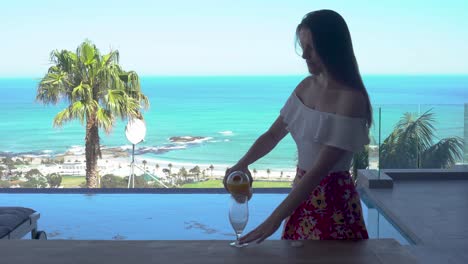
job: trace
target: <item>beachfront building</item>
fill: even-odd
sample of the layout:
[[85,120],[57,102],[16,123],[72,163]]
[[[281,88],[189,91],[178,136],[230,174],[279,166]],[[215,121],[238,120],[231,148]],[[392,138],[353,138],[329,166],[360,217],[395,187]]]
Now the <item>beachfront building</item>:
[[85,176],[86,174],[86,165],[80,162],[66,162],[66,163],[59,165],[59,173],[62,175],[81,176]]
[[[86,176],[86,166],[85,162],[65,162],[65,163],[57,165],[58,167],[58,172],[60,175],[75,176]],[[98,161],[98,168],[99,170],[103,175],[112,172],[112,170],[113,166],[109,166],[105,165],[103,161]]]

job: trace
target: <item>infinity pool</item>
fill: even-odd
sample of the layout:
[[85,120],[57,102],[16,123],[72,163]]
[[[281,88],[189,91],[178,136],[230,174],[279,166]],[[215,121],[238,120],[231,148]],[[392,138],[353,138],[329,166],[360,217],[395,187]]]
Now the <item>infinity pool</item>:
[[[49,239],[120,240],[124,239],[136,240],[229,240],[235,237],[228,220],[228,208],[230,199],[228,194],[16,194],[1,193],[0,196],[1,206],[19,206],[32,208],[40,213],[39,229],[47,232]],[[402,244],[409,244],[408,240],[382,215],[374,208],[362,202],[364,218],[371,238],[394,238]],[[285,198],[286,194],[256,194],[249,203],[250,218],[246,228],[246,232],[253,229],[264,220],[281,201]],[[268,239],[280,239],[282,227],[275,233]]]

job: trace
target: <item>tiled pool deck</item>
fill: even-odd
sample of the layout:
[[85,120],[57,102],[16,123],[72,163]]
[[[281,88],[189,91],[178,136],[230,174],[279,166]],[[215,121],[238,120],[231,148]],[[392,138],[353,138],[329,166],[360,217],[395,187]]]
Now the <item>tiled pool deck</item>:
[[405,233],[412,238],[416,245],[406,247],[423,263],[468,263],[468,171],[444,170],[439,170],[439,175],[433,170],[422,170],[418,173],[410,173],[403,170],[389,170],[381,172],[381,176],[385,181],[385,176],[389,176],[393,182],[393,187],[387,188],[381,184],[379,188],[361,188],[360,191],[366,195]]

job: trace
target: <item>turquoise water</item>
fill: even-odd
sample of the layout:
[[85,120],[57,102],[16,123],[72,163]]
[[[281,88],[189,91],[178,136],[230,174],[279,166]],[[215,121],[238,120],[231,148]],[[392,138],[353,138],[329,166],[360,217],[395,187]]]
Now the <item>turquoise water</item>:
[[[232,164],[247,150],[257,137],[263,133],[277,117],[280,109],[289,95],[303,76],[257,77],[142,77],[142,90],[150,99],[151,107],[145,114],[148,130],[146,141],[137,146],[137,152],[141,158],[155,158],[163,160],[204,164]],[[463,103],[468,102],[468,76],[364,76],[374,107],[374,120],[379,121],[377,107],[382,106],[382,141],[405,111],[422,112],[433,107],[437,121],[437,136],[463,136]],[[84,147],[84,128],[77,122],[68,123],[62,128],[52,128],[53,116],[65,106],[44,106],[34,102],[38,80],[29,78],[17,79],[0,79],[0,113],[2,117],[0,124],[0,152],[48,154],[61,153],[75,146]],[[288,136],[266,157],[255,164],[257,169],[276,168],[291,168],[295,166],[295,146],[293,140]],[[119,121],[110,135],[101,134],[102,144],[113,147],[129,146],[124,134],[125,123]],[[202,136],[204,140],[189,144],[175,144],[168,141],[171,136]],[[378,133],[376,125],[372,130],[373,136],[378,142]]]
[[[74,239],[97,240],[127,239],[132,240],[228,240],[236,238],[228,219],[228,211],[230,198],[228,194],[84,194],[0,194],[0,199],[3,205],[28,207],[40,212],[39,229],[47,232],[49,239]],[[249,221],[244,231],[248,232],[261,224],[280,203],[285,198],[286,194],[256,194],[249,203]],[[410,244],[375,208],[371,208],[362,202],[363,213],[370,238],[394,238],[402,244]],[[269,239],[280,240],[282,226]]]

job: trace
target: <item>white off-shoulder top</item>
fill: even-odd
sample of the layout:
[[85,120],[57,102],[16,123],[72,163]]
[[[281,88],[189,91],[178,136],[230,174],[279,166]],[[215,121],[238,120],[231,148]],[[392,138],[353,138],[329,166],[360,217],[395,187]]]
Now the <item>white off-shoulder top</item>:
[[339,148],[348,151],[336,164],[329,172],[340,171],[346,171],[350,170],[353,153],[363,150],[365,145],[369,144],[369,130],[365,118],[358,118],[320,111],[307,107],[298,97],[294,91],[280,111],[281,116],[296,144],[298,149],[298,167],[306,171],[310,170],[318,157],[318,151],[322,144]]

